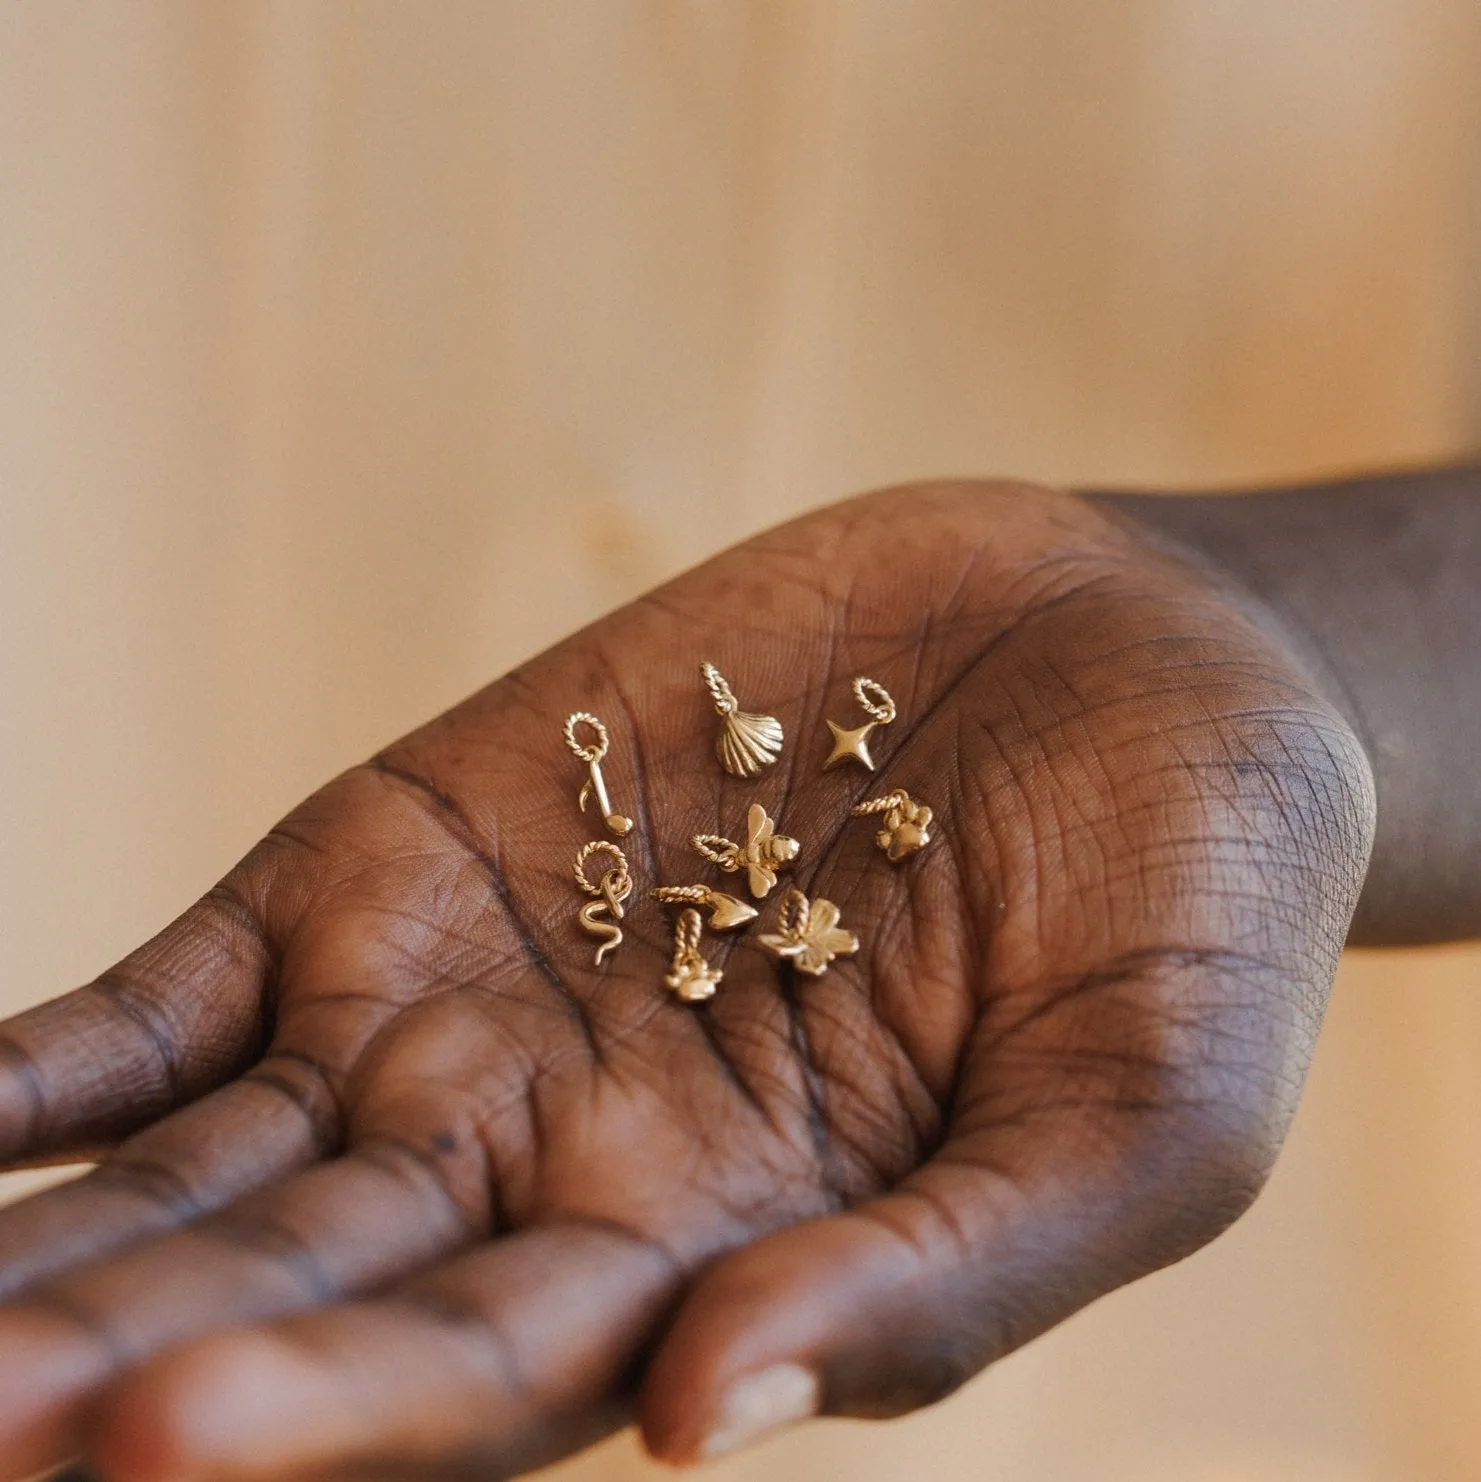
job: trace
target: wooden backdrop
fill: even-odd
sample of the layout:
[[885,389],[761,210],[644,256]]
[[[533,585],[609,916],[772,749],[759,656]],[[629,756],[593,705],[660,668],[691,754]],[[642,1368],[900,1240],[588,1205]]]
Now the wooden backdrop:
[[[82,980],[177,911],[311,785],[591,616],[721,545],[800,508],[867,485],[940,472],[1191,486],[1441,457],[1469,447],[1476,429],[1478,7],[1470,0],[408,0],[5,0],[0,22],[0,998],[11,1009]],[[1102,1304],[930,1414],[891,1427],[817,1426],[715,1474],[780,1482],[1471,1482],[1481,1471],[1481,1019],[1474,954],[1352,960],[1289,1154],[1258,1210],[1207,1254]],[[622,1439],[558,1474],[613,1482],[655,1475]]]

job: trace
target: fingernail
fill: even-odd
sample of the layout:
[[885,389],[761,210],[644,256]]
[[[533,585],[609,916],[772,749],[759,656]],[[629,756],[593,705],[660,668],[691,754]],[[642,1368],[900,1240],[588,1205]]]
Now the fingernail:
[[733,1386],[722,1403],[717,1420],[701,1447],[703,1459],[714,1459],[777,1429],[815,1415],[819,1404],[819,1385],[815,1375],[799,1365],[785,1362],[743,1379]]

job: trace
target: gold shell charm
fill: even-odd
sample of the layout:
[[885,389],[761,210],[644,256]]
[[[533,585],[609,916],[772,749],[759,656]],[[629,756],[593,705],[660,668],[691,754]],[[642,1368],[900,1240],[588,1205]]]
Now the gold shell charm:
[[833,736],[833,750],[822,767],[826,771],[847,760],[855,760],[872,772],[875,765],[868,747],[869,738],[876,728],[889,725],[896,717],[895,701],[883,687],[872,679],[857,677],[853,682],[853,693],[858,704],[872,719],[863,726],[855,729],[845,729],[830,720],[826,722]]
[[892,863],[899,863],[930,842],[933,812],[930,807],[915,801],[901,788],[885,796],[860,803],[851,810],[854,817],[884,814],[876,842]]
[[811,901],[799,890],[790,889],[782,899],[778,932],[761,934],[759,941],[772,954],[783,960],[791,961],[798,970],[819,977],[838,955],[851,955],[859,950],[858,937],[838,926],[841,914],[836,904],[821,898]]
[[694,835],[692,843],[701,855],[729,874],[746,870],[752,897],[763,898],[776,885],[777,871],[795,860],[801,847],[796,839],[776,833],[774,823],[760,804],[752,804],[748,811],[748,841],[743,847],[718,835]]
[[691,907],[682,912],[675,929],[675,950],[671,971],[664,977],[664,984],[684,1002],[696,1003],[712,998],[723,977],[723,973],[706,962],[699,950],[702,928],[699,912]]
[[708,929],[719,932],[733,930],[756,918],[759,913],[756,908],[744,901],[728,894],[710,889],[702,885],[659,886],[649,893],[653,899],[667,905],[681,904],[711,909]]
[[716,745],[717,756],[725,770],[733,776],[749,777],[775,762],[780,754],[784,739],[783,728],[775,717],[740,711],[734,692],[713,665],[706,662],[701,667],[718,713],[724,720]]
[[[577,918],[583,930],[604,940],[595,953],[595,965],[600,967],[605,956],[622,944],[623,932],[616,922],[624,917],[624,903],[633,889],[628,860],[619,847],[607,840],[597,840],[585,844],[576,856],[574,877],[579,889],[596,898],[581,908]],[[609,854],[614,861],[595,885],[587,876],[585,867],[588,859],[598,852]],[[600,919],[604,913],[611,919]]]

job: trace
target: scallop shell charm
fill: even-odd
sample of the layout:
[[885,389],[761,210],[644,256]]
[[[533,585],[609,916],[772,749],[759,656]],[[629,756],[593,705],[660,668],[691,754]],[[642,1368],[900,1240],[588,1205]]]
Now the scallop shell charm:
[[776,761],[780,754],[784,738],[783,727],[775,717],[740,711],[734,692],[712,664],[702,664],[702,671],[723,721],[721,731],[716,743],[716,753],[724,769],[733,776],[750,777]]
[[725,770],[735,776],[750,777],[777,760],[783,744],[783,729],[774,717],[734,711],[725,716],[721,732],[716,745],[717,756]]

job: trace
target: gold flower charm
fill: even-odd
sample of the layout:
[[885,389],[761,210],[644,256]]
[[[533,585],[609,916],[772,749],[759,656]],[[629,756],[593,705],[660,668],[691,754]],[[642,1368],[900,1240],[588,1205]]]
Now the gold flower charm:
[[748,841],[743,847],[718,835],[695,835],[692,844],[701,855],[730,874],[745,870],[753,897],[763,899],[776,884],[778,870],[796,860],[800,847],[797,840],[775,832],[775,824],[760,804],[752,804],[748,812]]
[[713,997],[724,974],[706,962],[699,950],[702,927],[699,911],[691,907],[682,912],[675,929],[675,952],[670,973],[665,976],[664,983],[682,1002],[697,1003]]
[[778,932],[763,934],[758,938],[764,947],[779,958],[791,961],[800,971],[819,977],[838,955],[853,955],[859,948],[859,938],[838,926],[841,913],[836,904],[821,898],[810,902],[800,890],[790,889],[782,899]]
[[915,801],[901,788],[887,795],[860,803],[852,809],[853,816],[884,814],[876,842],[892,863],[899,863],[929,842],[933,812],[931,808]]

